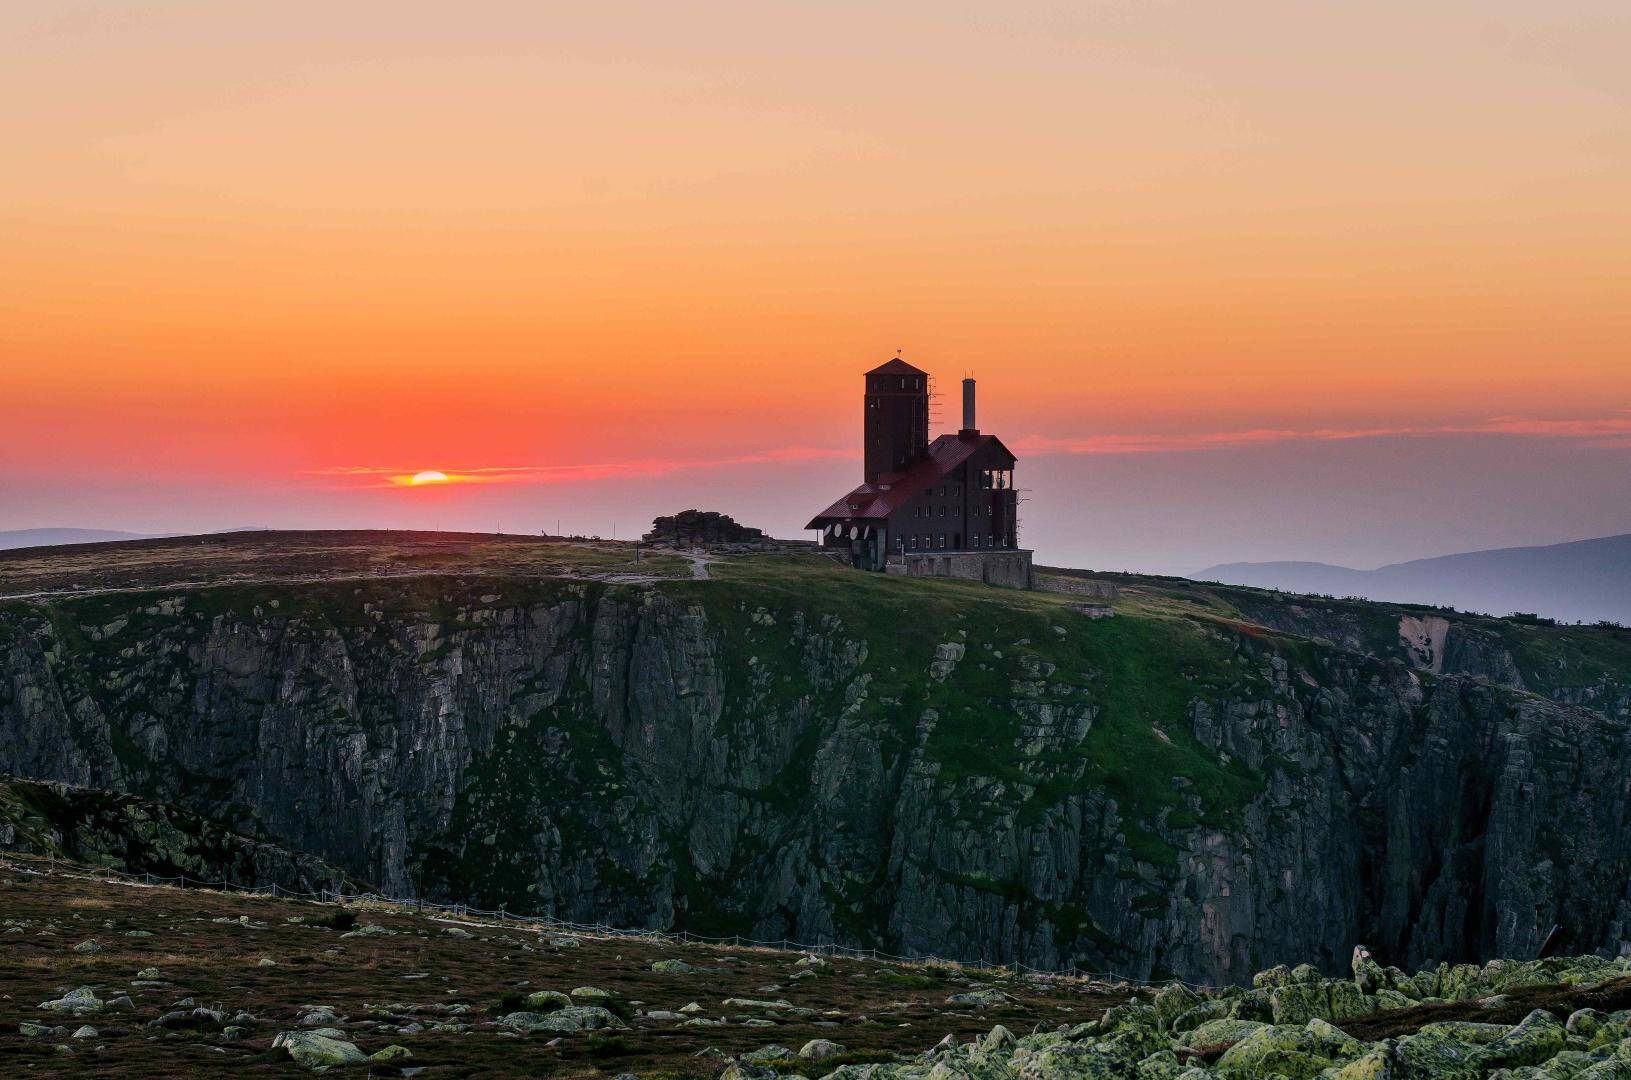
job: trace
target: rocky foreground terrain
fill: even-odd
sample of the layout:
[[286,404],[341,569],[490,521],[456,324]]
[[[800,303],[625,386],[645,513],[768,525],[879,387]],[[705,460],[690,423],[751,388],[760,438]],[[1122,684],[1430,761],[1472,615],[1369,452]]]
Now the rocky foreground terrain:
[[964,582],[862,574],[797,553],[716,556],[708,566],[618,545],[433,534],[267,533],[0,553],[0,772],[138,797],[259,844],[308,856],[387,893],[588,922],[845,945],[984,962],[1240,985],[1282,962],[1340,975],[1360,942],[1407,969],[1557,951],[1619,956],[1631,942],[1631,630],[1464,616],[1453,611],[1300,597],[1165,579],[1043,571],[1045,591],[1022,593]]
[[574,933],[523,922],[437,917],[377,904],[338,905],[142,885],[31,857],[0,859],[0,1066],[9,1075],[55,1074],[112,1077],[298,1075],[317,1070],[377,1076],[625,1076],[762,1080],[792,1075],[850,1080],[1075,1080],[1079,1078],[1470,1078],[1599,1080],[1631,1076],[1631,961],[1587,957],[1435,967],[1408,975],[1356,950],[1351,978],[1326,978],[1310,966],[1261,972],[1250,987],[1145,986],[944,965],[907,965],[831,956]]

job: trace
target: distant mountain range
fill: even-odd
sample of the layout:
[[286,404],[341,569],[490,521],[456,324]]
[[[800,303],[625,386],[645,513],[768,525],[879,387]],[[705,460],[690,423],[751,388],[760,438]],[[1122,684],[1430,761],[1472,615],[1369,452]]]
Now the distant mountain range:
[[1294,592],[1455,607],[1460,610],[1502,615],[1519,611],[1567,621],[1613,621],[1631,625],[1631,534],[1561,544],[1480,551],[1400,563],[1366,571],[1315,562],[1224,563],[1187,576],[1191,578]]
[[141,539],[147,538],[152,534],[145,534],[114,530],[71,528],[40,528],[4,531],[0,531],[0,550],[7,549]]

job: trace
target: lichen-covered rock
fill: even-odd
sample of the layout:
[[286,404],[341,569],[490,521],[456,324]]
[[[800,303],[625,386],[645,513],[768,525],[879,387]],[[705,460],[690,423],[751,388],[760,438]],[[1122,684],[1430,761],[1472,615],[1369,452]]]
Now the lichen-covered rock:
[[654,973],[665,974],[688,974],[697,972],[699,969],[683,961],[676,959],[664,959],[652,962],[651,969]]
[[1231,1017],[1236,1005],[1235,999],[1213,998],[1201,1002],[1172,1020],[1169,1026],[1175,1032],[1190,1031],[1211,1020]]
[[1187,1069],[1171,1050],[1164,1050],[1138,1061],[1136,1075],[1139,1080],[1174,1080]]
[[1472,1024],[1459,1029],[1461,1037],[1453,1033],[1450,1025],[1430,1025],[1433,1030],[1426,1029],[1397,1040],[1391,1058],[1392,1075],[1403,1077],[1441,1077],[1445,1080],[1473,1080],[1483,1075],[1484,1046],[1467,1040]]
[[272,1042],[273,1049],[285,1049],[296,1063],[309,1069],[317,1069],[368,1061],[368,1056],[351,1043],[342,1039],[311,1031],[286,1031],[278,1034]]
[[528,1010],[538,1012],[547,1012],[569,1007],[574,1004],[573,999],[567,994],[556,991],[546,990],[529,992],[522,999],[522,1003]]
[[1214,1055],[1221,1053],[1260,1029],[1270,1026],[1260,1022],[1231,1019],[1217,1019],[1205,1023],[1183,1035],[1182,1040],[1183,1044],[1205,1054]]
[[500,1019],[501,1024],[522,1031],[572,1032],[608,1028],[622,1028],[627,1025],[614,1014],[601,1006],[568,1006],[547,1012],[519,1011],[507,1014]]
[[1342,1065],[1358,1057],[1362,1051],[1356,1041],[1298,1027],[1272,1026],[1257,1029],[1235,1044],[1218,1059],[1213,1071],[1229,1080],[1251,1080],[1266,1076],[1279,1076],[1294,1080],[1310,1080],[1333,1066]]
[[93,987],[80,987],[65,994],[60,998],[49,1000],[38,1004],[40,1009],[77,1016],[101,1011],[104,1007],[104,1002],[96,996]]
[[1330,1016],[1331,1010],[1330,994],[1325,986],[1299,983],[1286,983],[1275,987],[1270,995],[1273,1023],[1280,1026],[1300,1026],[1313,1018]]
[[833,1041],[818,1038],[810,1040],[803,1045],[798,1052],[798,1057],[807,1060],[820,1061],[842,1053],[845,1047]]
[[998,1005],[1008,1000],[1007,994],[995,989],[983,989],[979,990],[953,994],[946,999],[946,1004],[953,1004],[974,1005],[982,1007]]
[[1170,983],[1155,994],[1152,1005],[1164,1025],[1170,1028],[1177,1019],[1193,1010],[1201,1001],[1198,995],[1181,983]]
[[1535,1065],[1547,1061],[1564,1049],[1567,1035],[1565,1026],[1544,1010],[1534,1010],[1520,1024],[1487,1045],[1483,1064],[1490,1068]]

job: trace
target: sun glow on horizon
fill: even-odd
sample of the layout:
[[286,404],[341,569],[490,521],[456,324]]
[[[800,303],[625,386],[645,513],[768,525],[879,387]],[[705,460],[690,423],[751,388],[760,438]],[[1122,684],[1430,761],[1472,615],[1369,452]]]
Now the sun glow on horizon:
[[408,481],[408,486],[419,486],[448,483],[450,478],[443,472],[436,470],[424,470],[411,476]]

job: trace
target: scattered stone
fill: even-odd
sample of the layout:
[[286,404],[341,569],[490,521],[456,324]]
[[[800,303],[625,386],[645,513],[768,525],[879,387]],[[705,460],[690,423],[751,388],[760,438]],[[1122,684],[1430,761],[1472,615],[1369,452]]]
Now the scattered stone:
[[804,1044],[798,1052],[798,1057],[805,1060],[820,1061],[844,1052],[844,1046],[826,1039],[812,1039]]
[[273,1039],[272,1047],[285,1049],[296,1063],[309,1069],[316,1069],[358,1063],[369,1060],[367,1055],[350,1042],[323,1033],[306,1031],[286,1031],[280,1033]]
[[954,994],[946,999],[946,1004],[967,1004],[985,1007],[1001,1004],[1009,1000],[1009,996],[999,990],[993,989],[983,989],[962,993]]
[[92,987],[81,987],[66,994],[60,998],[43,1002],[37,1007],[45,1010],[71,1014],[77,1016],[99,1011],[104,1007],[104,1002],[96,997]]
[[769,1044],[739,1055],[738,1060],[742,1062],[759,1063],[791,1059],[794,1055],[787,1047],[774,1044]]
[[77,953],[86,954],[93,954],[103,952],[103,947],[94,939],[89,939],[73,946],[73,951]]
[[656,961],[651,964],[651,969],[654,973],[667,974],[692,974],[703,970],[677,959],[665,959]]
[[326,1027],[345,1022],[344,1018],[334,1013],[330,1007],[305,1007],[297,1022],[304,1027]]

